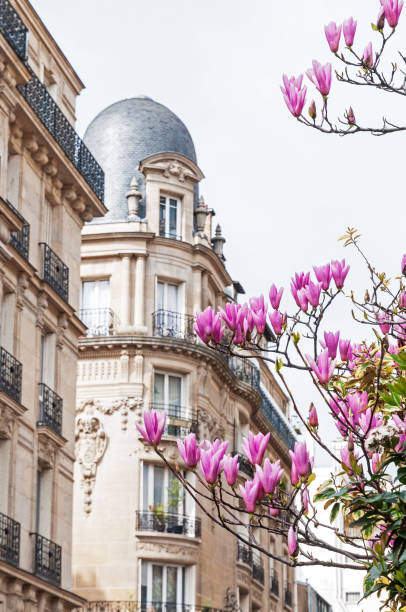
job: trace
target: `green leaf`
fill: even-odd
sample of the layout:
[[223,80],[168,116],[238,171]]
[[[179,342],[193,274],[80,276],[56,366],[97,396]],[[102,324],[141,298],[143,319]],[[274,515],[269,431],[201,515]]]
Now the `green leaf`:
[[339,512],[340,508],[340,504],[341,503],[337,502],[333,505],[330,515],[330,523],[333,523],[337,516]]

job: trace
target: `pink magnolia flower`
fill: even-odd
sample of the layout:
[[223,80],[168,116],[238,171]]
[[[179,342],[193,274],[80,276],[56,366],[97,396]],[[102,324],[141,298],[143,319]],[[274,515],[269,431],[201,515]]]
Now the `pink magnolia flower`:
[[346,45],[349,47],[353,45],[355,34],[357,26],[357,21],[354,20],[353,17],[351,17],[344,21],[343,26],[343,33]]
[[215,314],[212,308],[208,307],[202,312],[196,314],[196,322],[193,327],[195,331],[202,341],[207,344],[211,340],[216,343],[220,342],[224,332],[224,329],[221,325],[221,318],[220,314]]
[[340,449],[340,452],[342,463],[348,467],[350,470],[351,468],[351,461],[350,463],[351,454],[348,448],[346,447]]
[[300,479],[300,476],[297,471],[295,464],[292,461],[291,470],[291,483],[294,487],[295,486],[299,483]]
[[336,333],[330,332],[324,332],[324,339],[325,343],[324,348],[327,348],[329,357],[332,359],[336,358],[339,339],[340,332],[338,330]]
[[299,549],[296,536],[292,525],[289,529],[287,538],[288,548],[289,555],[292,557],[296,557],[298,555]]
[[368,67],[372,67],[374,63],[374,59],[373,52],[372,44],[370,41],[367,46],[368,47],[365,47],[362,59],[364,66]]
[[346,277],[349,271],[350,267],[345,265],[345,258],[341,262],[337,260],[331,262],[332,275],[337,288],[339,289],[343,287]]
[[270,431],[265,436],[260,432],[256,435],[249,431],[248,435],[248,439],[244,436],[242,444],[242,449],[244,453],[248,459],[253,465],[258,464],[258,465],[262,464],[263,457],[270,437]]
[[137,429],[143,437],[148,443],[150,445],[155,447],[159,444],[166,424],[166,411],[160,411],[153,410],[144,412],[143,416],[144,424],[144,428],[137,424]]
[[382,426],[383,422],[383,418],[375,413],[374,414],[369,407],[366,411],[359,416],[359,424],[364,434],[368,434],[371,430]]
[[277,460],[273,465],[267,457],[264,462],[263,469],[258,464],[256,467],[256,473],[262,485],[265,494],[273,494],[283,474],[283,469],[280,468],[280,460]]
[[200,462],[200,466],[203,474],[208,484],[214,484],[217,480],[222,468],[222,461],[224,454],[223,449],[219,448],[216,452],[212,449],[205,450],[201,450]]
[[181,456],[184,462],[188,467],[192,468],[196,466],[200,458],[201,445],[197,445],[196,441],[196,437],[195,433],[191,433],[186,436],[183,442],[179,439],[177,439],[177,445]]
[[309,511],[309,495],[307,487],[305,487],[302,493],[302,503],[305,515],[307,516]]
[[400,0],[381,0],[381,2],[385,15],[387,21],[390,27],[395,28],[398,24],[399,19],[403,8],[403,0],[399,1]]
[[354,425],[359,424],[359,417],[362,412],[367,408],[368,404],[368,395],[366,391],[359,392],[349,393],[346,397],[346,401],[351,411]]
[[399,299],[399,304],[400,308],[405,309],[406,307],[406,293],[404,292],[402,292]]
[[390,325],[391,318],[388,314],[384,312],[380,312],[377,317],[379,322],[380,322],[379,326],[381,331],[385,335],[389,333],[391,328],[391,323]]
[[224,309],[220,307],[219,310],[222,318],[228,326],[230,330],[234,331],[236,328],[239,313],[242,307],[238,304],[231,303],[227,303]]
[[310,355],[305,355],[307,361],[309,365],[318,379],[320,383],[324,384],[330,381],[333,375],[335,366],[335,361],[329,358],[329,353],[328,349],[323,350],[317,358],[317,364]]
[[259,334],[263,334],[265,330],[266,324],[266,309],[264,310],[260,310],[252,312],[252,315],[256,329],[258,333]]
[[264,300],[264,296],[260,295],[259,297],[254,297],[250,298],[249,303],[250,301],[250,306],[253,312],[263,311],[267,311],[267,307]]
[[313,60],[312,64],[313,68],[306,71],[307,76],[311,80],[318,90],[323,96],[327,96],[329,94],[331,86],[332,66],[329,62],[323,67],[317,60]]
[[378,470],[380,462],[380,454],[378,453],[374,453],[371,460],[371,465],[373,473],[376,473]]
[[399,453],[405,451],[406,433],[403,433],[399,436],[399,440],[396,446],[395,447],[395,451]]
[[401,430],[405,432],[406,432],[406,414],[403,420],[396,414],[394,414],[393,413],[392,418],[396,426],[397,427]]
[[311,404],[309,412],[308,423],[311,427],[318,427],[319,424],[317,411],[315,405]]
[[305,290],[307,299],[314,308],[318,306],[319,304],[322,285],[321,283],[314,283],[310,280],[307,286],[304,290]]
[[282,287],[278,290],[274,283],[270,288],[269,293],[269,298],[271,305],[274,310],[276,310],[279,308],[284,289]]
[[307,86],[302,86],[303,80],[303,74],[296,78],[293,75],[290,79],[284,74],[282,78],[284,86],[281,86],[281,90],[283,94],[286,105],[293,116],[300,117],[306,100]]
[[269,506],[269,512],[270,516],[275,517],[279,515],[279,509],[271,506]]
[[346,340],[342,339],[339,342],[339,348],[340,356],[342,361],[347,361],[348,359],[348,354],[350,347],[350,340]]
[[402,258],[401,267],[401,271],[403,275],[405,273],[406,263],[406,254],[404,254]]
[[292,460],[292,467],[295,466],[296,472],[299,476],[308,477],[311,473],[314,459],[310,459],[309,453],[305,442],[295,442],[294,451],[288,450]]
[[233,457],[230,455],[225,455],[223,459],[222,467],[227,482],[230,486],[234,485],[238,475],[239,467],[238,454]]
[[309,304],[307,294],[307,287],[304,287],[297,291],[297,302],[302,311],[306,312]]
[[342,26],[338,26],[335,22],[331,21],[328,25],[326,25],[324,29],[327,41],[330,47],[330,49],[333,53],[337,52],[339,47],[341,34]]
[[282,315],[278,310],[274,310],[273,312],[269,314],[269,318],[273,328],[274,332],[279,336],[282,332],[283,327],[286,323],[287,317],[286,313]]
[[314,266],[313,267],[314,272],[319,283],[321,283],[323,291],[328,291],[331,279],[331,274],[330,263],[320,267]]
[[297,291],[307,286],[309,282],[310,276],[310,272],[305,273],[301,272],[302,273],[295,273],[295,276],[291,278],[291,287],[293,284],[293,286],[296,290]]
[[211,451],[213,454],[220,450],[222,454],[221,455],[221,459],[223,458],[225,454],[229,444],[229,441],[225,441],[221,442],[219,439],[215,439],[213,443],[207,440],[204,441],[205,446],[206,444],[206,449]]
[[255,511],[260,486],[260,482],[257,478],[252,481],[246,480],[244,486],[240,485],[239,486],[242,498],[243,498],[247,511],[251,513]]

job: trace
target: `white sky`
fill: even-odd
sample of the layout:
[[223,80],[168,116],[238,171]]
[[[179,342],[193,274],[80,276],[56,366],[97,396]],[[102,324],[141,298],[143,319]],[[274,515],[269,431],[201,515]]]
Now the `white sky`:
[[[225,253],[230,274],[240,281],[250,296],[267,291],[271,282],[288,287],[290,274],[344,255],[353,263],[347,284],[364,293],[367,278],[354,253],[343,249],[337,238],[349,224],[361,230],[364,247],[381,269],[397,275],[405,246],[404,191],[406,133],[378,138],[363,134],[349,137],[326,136],[297,124],[285,107],[279,87],[282,73],[297,74],[310,67],[313,57],[323,62],[334,60],[325,40],[323,26],[331,20],[341,21],[352,14],[359,22],[355,48],[363,49],[370,40],[378,40],[369,23],[375,20],[380,5],[378,0],[284,0],[99,0],[32,0],[34,7],[86,85],[77,105],[78,131],[82,134],[93,117],[110,103],[142,93],[170,107],[188,126],[196,147],[199,164],[206,177],[200,187],[208,205],[214,208],[226,238]],[[382,115],[406,125],[406,102],[405,98],[334,83],[330,105],[342,111],[351,104],[360,123],[380,123]],[[342,326],[341,311],[333,318],[331,330]],[[399,44],[404,40],[405,28],[401,26],[395,40]],[[319,104],[320,96],[309,83],[309,88]],[[393,58],[400,47],[394,44]]]

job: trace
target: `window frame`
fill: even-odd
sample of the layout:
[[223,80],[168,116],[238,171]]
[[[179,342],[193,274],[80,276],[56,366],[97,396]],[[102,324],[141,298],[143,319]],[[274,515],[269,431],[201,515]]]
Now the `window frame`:
[[[182,240],[181,229],[181,215],[182,213],[181,200],[179,197],[164,193],[160,193],[159,202],[159,236],[178,240]],[[176,234],[171,236],[170,225],[170,212],[171,202],[176,202]],[[161,227],[161,209],[164,205],[165,215],[164,222],[165,224],[164,231],[162,234]]]

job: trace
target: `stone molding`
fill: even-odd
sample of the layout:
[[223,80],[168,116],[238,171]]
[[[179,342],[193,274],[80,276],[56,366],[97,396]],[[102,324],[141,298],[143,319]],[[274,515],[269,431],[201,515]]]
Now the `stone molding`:
[[[168,541],[167,535],[165,539],[161,536],[156,536],[152,533],[148,535],[148,542],[141,536],[137,536],[136,553],[139,558],[169,562],[174,562],[181,563],[185,565],[194,565],[198,563],[198,559],[200,540],[195,541],[194,545],[186,544],[185,539],[179,544],[179,536],[173,536],[177,543]],[[151,541],[153,537],[156,541]]]
[[168,180],[183,184],[194,184],[202,180],[204,176],[199,167],[193,162],[181,154],[170,152],[172,153],[157,153],[146,158],[140,162],[140,171],[146,176],[150,173],[158,173]]

